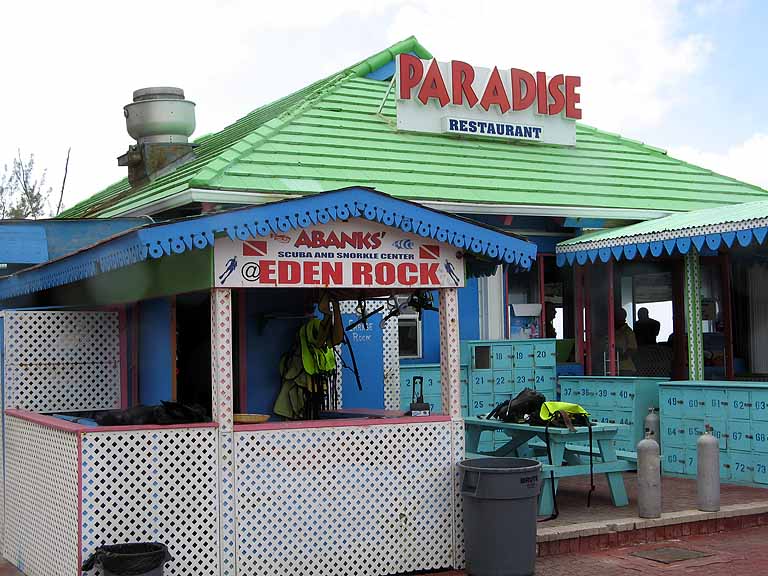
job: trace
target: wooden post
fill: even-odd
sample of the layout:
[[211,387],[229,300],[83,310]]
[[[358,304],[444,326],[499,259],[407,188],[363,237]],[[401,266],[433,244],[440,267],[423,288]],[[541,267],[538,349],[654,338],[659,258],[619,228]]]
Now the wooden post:
[[726,253],[720,255],[721,288],[723,296],[722,302],[723,310],[724,335],[725,343],[725,375],[727,380],[733,380],[735,376],[734,370],[733,319],[732,281],[730,255]]
[[460,364],[458,292],[457,288],[444,288],[439,291],[439,313],[441,373],[441,394],[443,410],[455,420],[461,420],[461,399]]
[[592,375],[592,353],[591,308],[592,298],[591,294],[592,270],[592,264],[587,262],[584,272],[584,283],[585,319],[585,342],[586,360],[585,375]]
[[615,339],[615,307],[614,284],[614,268],[613,261],[611,258],[607,263],[607,281],[608,325],[608,334],[609,376],[617,376],[616,350]]
[[689,380],[704,380],[702,319],[701,302],[701,275],[699,254],[692,249],[684,256],[684,292],[686,319]]
[[583,283],[584,269],[576,264],[573,269],[574,281],[575,319],[574,317],[575,333],[575,360],[583,366],[585,362],[584,357],[584,289]]
[[214,288],[210,291],[211,319],[212,417],[219,425],[219,498],[220,530],[219,534],[220,552],[220,576],[236,576],[236,503],[234,460],[233,397],[232,312],[232,294],[230,289]]

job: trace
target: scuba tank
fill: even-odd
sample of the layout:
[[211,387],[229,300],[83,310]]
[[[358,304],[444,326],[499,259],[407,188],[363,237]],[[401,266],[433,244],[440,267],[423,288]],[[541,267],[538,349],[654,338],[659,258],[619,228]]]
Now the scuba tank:
[[659,445],[650,432],[646,431],[645,439],[639,442],[636,449],[637,453],[638,516],[642,518],[661,518],[662,506],[661,475],[660,450]]
[[646,437],[649,437],[654,440],[660,445],[660,420],[657,408],[650,407],[644,421],[644,428]]
[[711,433],[713,428],[706,423],[704,434],[698,437],[697,446],[697,510],[714,512],[720,510],[719,442]]

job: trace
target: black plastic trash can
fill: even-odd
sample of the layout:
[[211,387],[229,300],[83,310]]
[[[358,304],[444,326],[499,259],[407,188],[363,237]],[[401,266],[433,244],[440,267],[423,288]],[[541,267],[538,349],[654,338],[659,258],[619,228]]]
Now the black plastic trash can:
[[537,500],[540,488],[541,464],[536,460],[520,458],[481,458],[462,461],[459,465],[462,479],[461,490],[463,497],[466,567],[467,573],[472,576],[530,576],[534,574],[536,553]]
[[105,545],[97,548],[85,562],[82,567],[82,571],[88,571],[98,566],[104,576],[162,576],[165,564],[172,559],[165,544],[157,543],[125,543],[127,544]]

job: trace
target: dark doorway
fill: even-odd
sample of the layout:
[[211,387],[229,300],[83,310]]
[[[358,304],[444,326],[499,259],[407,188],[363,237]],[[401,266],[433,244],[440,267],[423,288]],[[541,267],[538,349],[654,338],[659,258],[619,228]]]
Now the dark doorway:
[[208,293],[202,292],[176,296],[176,355],[177,401],[186,404],[198,404],[206,408],[208,414],[211,415],[212,392],[211,383],[210,299]]

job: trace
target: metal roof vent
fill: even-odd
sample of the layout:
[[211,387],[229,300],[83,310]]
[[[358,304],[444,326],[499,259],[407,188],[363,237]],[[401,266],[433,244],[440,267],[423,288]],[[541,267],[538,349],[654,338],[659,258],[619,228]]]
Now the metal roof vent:
[[189,136],[195,131],[195,103],[184,99],[184,93],[182,89],[173,87],[150,87],[137,90],[133,92],[133,103],[126,105],[124,111],[128,133],[140,144],[149,143],[187,143]]
[[136,140],[136,144],[130,146],[127,152],[118,158],[118,165],[128,167],[128,178],[132,186],[140,186],[174,170],[179,166],[194,158],[194,144],[188,143],[188,137],[195,131],[195,103],[184,99],[183,89],[172,87],[150,87],[133,91],[133,102],[124,107],[127,131]]

